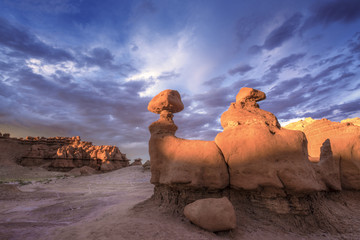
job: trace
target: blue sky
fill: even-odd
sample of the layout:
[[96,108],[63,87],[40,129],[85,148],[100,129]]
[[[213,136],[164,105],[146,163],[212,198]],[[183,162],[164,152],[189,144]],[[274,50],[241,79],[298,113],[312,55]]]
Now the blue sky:
[[260,103],[261,108],[273,112],[282,123],[306,117],[325,118],[335,121],[360,116],[360,1],[354,0],[285,1],[227,0],[163,0],[144,1],[38,0],[27,1],[13,0],[1,0],[0,5],[0,132],[10,132],[14,136],[69,136],[80,135],[83,139],[99,144],[117,145],[132,158],[138,157],[147,158],[148,125],[159,117],[146,109],[151,98],[164,89],[175,89],[180,92],[185,106],[184,112],[176,113],[174,119],[179,128],[176,136],[192,139],[212,140],[221,129],[219,120],[222,112],[226,111],[241,87],[251,87],[264,91],[268,98]]

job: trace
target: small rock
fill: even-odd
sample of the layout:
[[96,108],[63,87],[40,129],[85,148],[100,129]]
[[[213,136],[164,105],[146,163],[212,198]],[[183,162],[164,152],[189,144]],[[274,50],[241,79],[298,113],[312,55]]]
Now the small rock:
[[150,165],[151,167],[150,163],[150,160],[148,160],[141,166],[146,170],[150,170]]
[[184,210],[184,214],[191,222],[200,227],[212,232],[223,231],[234,229],[236,226],[236,217],[234,208],[231,202],[225,197],[221,198],[213,198],[201,199],[187,205]]

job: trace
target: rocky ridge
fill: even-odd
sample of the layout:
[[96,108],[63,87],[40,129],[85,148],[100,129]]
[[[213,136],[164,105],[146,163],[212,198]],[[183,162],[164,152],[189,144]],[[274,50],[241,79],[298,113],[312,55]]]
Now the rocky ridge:
[[50,170],[64,171],[68,171],[75,168],[80,168],[84,166],[88,166],[99,171],[109,171],[125,167],[129,165],[129,159],[126,158],[126,154],[121,153],[119,149],[115,146],[94,146],[91,142],[81,141],[80,137],[50,137],[52,138],[38,137],[14,138],[10,138],[10,134],[0,134],[0,144],[12,146],[9,150],[15,152],[19,149],[24,149],[24,151],[16,157],[18,163],[23,166],[42,166]]
[[322,152],[321,148],[325,143],[329,145],[329,150],[331,148],[333,165],[338,167],[342,188],[349,189],[360,190],[360,126],[356,125],[359,119],[357,118],[344,120],[340,122],[333,122],[327,119],[315,120],[311,118],[307,118],[286,126],[283,128],[301,130],[306,135],[308,142],[308,156],[310,161],[317,163],[320,161]]

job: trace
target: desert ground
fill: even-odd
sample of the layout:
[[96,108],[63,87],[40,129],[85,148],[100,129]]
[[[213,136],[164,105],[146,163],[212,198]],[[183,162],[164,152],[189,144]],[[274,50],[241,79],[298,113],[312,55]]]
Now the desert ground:
[[[237,228],[232,231],[213,233],[208,232],[192,224],[182,215],[174,212],[152,199],[153,185],[149,183],[150,177],[150,171],[138,166],[127,167],[108,173],[76,177],[47,171],[40,169],[30,169],[19,166],[8,166],[6,172],[22,169],[24,178],[18,176],[18,181],[0,184],[0,239],[22,239],[26,240],[39,239],[166,239],[358,239],[360,235],[360,210],[358,203],[360,196],[359,192],[343,192],[341,196],[337,195],[330,195],[328,201],[321,200],[323,208],[327,208],[328,216],[318,217],[317,221],[325,221],[318,226],[308,227],[300,215],[290,220],[246,204],[235,205],[237,214]],[[10,177],[3,172],[1,178],[4,183],[5,176]],[[31,173],[37,180],[30,181]]]

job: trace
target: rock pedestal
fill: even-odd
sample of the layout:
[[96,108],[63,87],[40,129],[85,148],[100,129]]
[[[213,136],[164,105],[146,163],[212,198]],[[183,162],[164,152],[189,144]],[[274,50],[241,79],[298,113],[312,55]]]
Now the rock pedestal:
[[203,187],[213,189],[225,188],[228,184],[228,175],[227,168],[220,150],[213,141],[187,140],[175,137],[177,127],[173,121],[173,114],[182,110],[183,106],[179,92],[172,90],[165,90],[154,97],[149,104],[148,109],[153,112],[160,114],[160,119],[149,126],[151,137],[149,143],[149,150],[151,166],[151,183],[158,185],[164,184],[169,185],[177,185],[180,187]]

